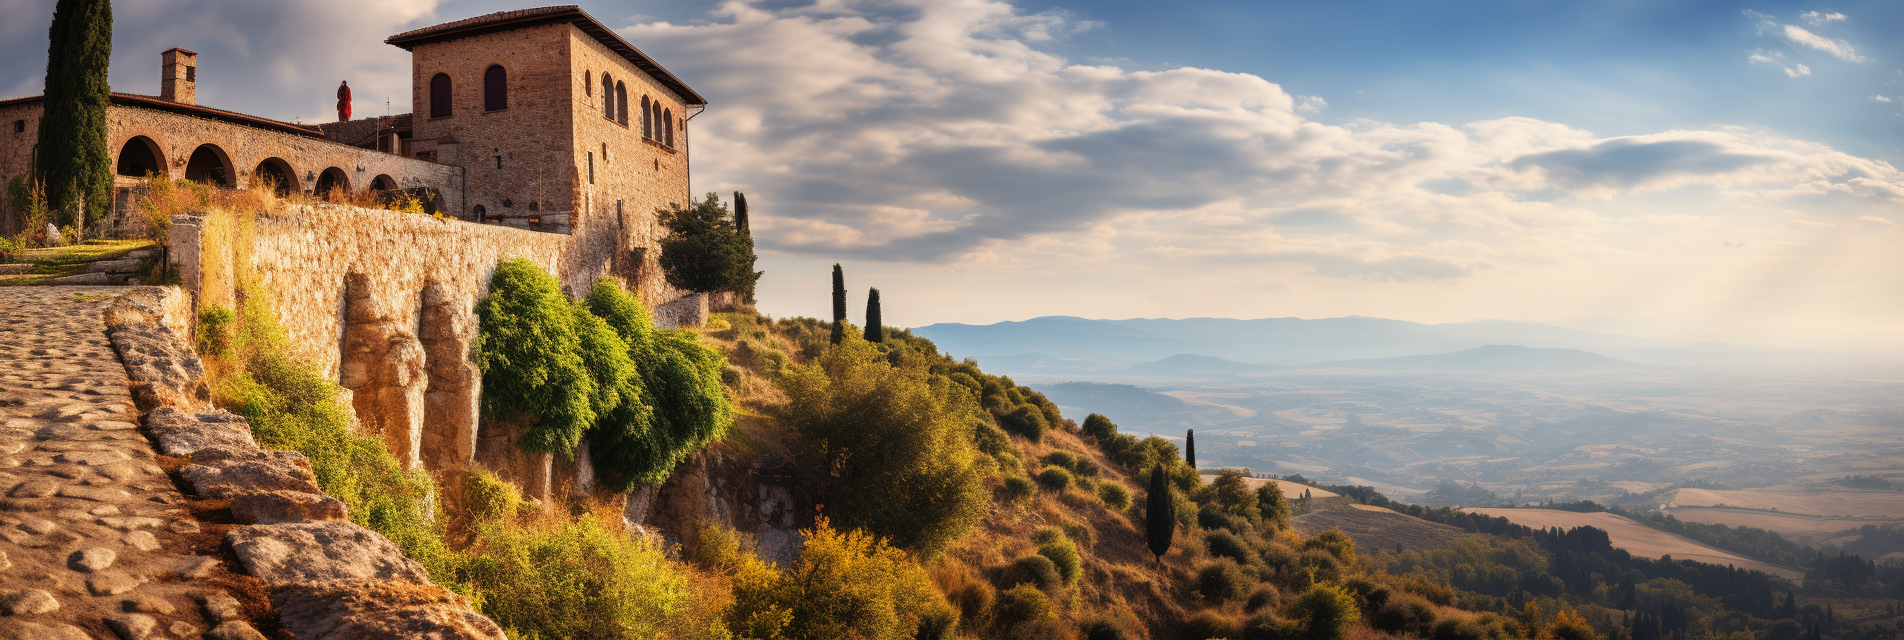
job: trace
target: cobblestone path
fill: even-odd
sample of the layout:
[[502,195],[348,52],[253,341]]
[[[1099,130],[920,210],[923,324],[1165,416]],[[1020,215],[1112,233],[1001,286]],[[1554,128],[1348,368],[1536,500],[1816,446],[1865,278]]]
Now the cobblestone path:
[[0,639],[60,640],[66,638],[199,638],[224,620],[247,618],[228,590],[243,587],[222,564],[216,536],[202,529],[137,424],[126,372],[105,336],[102,312],[112,297],[126,289],[106,287],[0,287]]

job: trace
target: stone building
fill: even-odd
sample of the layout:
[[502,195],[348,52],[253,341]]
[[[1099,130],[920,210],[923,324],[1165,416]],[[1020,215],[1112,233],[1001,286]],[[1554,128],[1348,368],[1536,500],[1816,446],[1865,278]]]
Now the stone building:
[[[120,215],[128,209],[142,177],[150,172],[238,189],[267,180],[282,192],[298,191],[322,197],[337,189],[425,193],[431,209],[465,221],[570,235],[568,254],[589,264],[564,265],[586,273],[618,275],[652,305],[678,297],[653,267],[661,234],[655,211],[690,201],[688,122],[707,102],[665,68],[576,6],[556,6],[495,13],[398,34],[385,40],[412,53],[412,113],[308,126],[197,105],[197,53],[177,48],[162,53],[159,96],[113,92],[108,116]],[[0,101],[0,180],[32,174],[42,100],[38,96]],[[20,214],[0,197],[0,234],[20,231]]]

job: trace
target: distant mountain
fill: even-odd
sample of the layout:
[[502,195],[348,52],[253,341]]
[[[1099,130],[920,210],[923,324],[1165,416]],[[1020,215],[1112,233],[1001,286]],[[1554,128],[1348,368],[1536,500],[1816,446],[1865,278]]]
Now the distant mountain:
[[1119,373],[1130,375],[1148,375],[1172,377],[1219,377],[1251,372],[1287,369],[1285,366],[1244,363],[1218,357],[1189,354],[1176,354],[1164,359],[1135,365],[1122,369]]
[[[962,357],[991,354],[994,361],[1017,353],[1062,361],[1079,361],[1134,366],[1184,355],[1215,357],[1235,362],[1287,366],[1453,353],[1493,345],[1517,345],[1529,348],[1577,350],[1632,362],[1734,371],[1742,367],[1786,367],[1799,362],[1818,370],[1842,361],[1845,356],[1712,343],[1691,343],[1608,334],[1526,322],[1496,321],[1432,324],[1356,316],[1323,319],[1273,318],[1247,320],[1214,318],[1095,320],[1062,315],[984,325],[944,323],[915,328],[912,333],[933,340],[941,349]],[[1057,363],[1043,363],[1044,370],[1000,367],[1000,372],[1057,373]],[[1581,363],[1598,367],[1606,363]]]
[[1449,353],[1317,363],[1300,368],[1399,371],[1438,371],[1492,373],[1563,373],[1659,369],[1659,366],[1617,359],[1581,350],[1557,348],[1536,348],[1514,345],[1487,345],[1480,347]]
[[974,356],[984,370],[1012,373],[1029,373],[1050,374],[1073,373],[1092,373],[1124,369],[1124,365],[1093,361],[1056,358],[1043,353],[1026,353],[1017,355],[999,356]]

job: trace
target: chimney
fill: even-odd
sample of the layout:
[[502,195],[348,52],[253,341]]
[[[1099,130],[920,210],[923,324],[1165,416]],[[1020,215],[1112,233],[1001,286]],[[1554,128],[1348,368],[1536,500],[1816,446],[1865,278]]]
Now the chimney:
[[179,48],[173,48],[162,53],[162,63],[161,99],[182,104],[195,105],[196,67],[196,52]]

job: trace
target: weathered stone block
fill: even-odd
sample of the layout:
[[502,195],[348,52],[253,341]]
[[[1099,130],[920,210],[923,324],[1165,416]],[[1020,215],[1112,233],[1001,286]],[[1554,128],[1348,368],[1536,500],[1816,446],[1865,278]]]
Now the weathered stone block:
[[242,417],[221,411],[194,414],[172,407],[160,407],[147,414],[145,421],[150,434],[161,452],[170,455],[191,455],[203,448],[216,446],[258,451],[247,424]]
[[340,501],[328,495],[286,491],[240,491],[230,495],[232,514],[242,524],[274,524],[301,522],[348,521],[347,507]]
[[330,580],[388,580],[427,584],[428,576],[422,565],[406,557],[396,545],[381,535],[357,525],[345,522],[325,522],[247,526],[228,533],[226,539],[247,572],[270,586],[278,587]]
[[300,638],[368,638],[425,637],[446,639],[500,639],[505,636],[494,622],[471,610],[466,600],[434,585],[377,581],[351,581],[345,582],[295,586],[274,590],[273,599],[286,630]]

